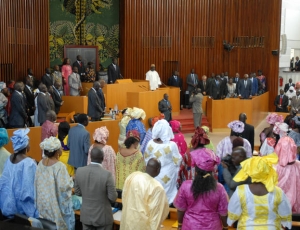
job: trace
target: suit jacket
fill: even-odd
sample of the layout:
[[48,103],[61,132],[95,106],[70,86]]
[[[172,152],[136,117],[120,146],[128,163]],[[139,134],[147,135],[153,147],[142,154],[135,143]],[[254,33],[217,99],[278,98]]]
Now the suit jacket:
[[12,127],[23,127],[25,126],[26,118],[27,118],[26,107],[25,101],[23,95],[16,91],[14,91],[12,95],[10,100],[11,106],[11,112],[9,118],[9,125]]
[[103,109],[101,107],[101,102],[99,97],[98,96],[96,91],[92,88],[91,88],[88,93],[88,116],[92,117],[90,118],[95,118],[100,119],[102,115],[103,111]]
[[118,79],[122,79],[121,78],[120,74],[121,75],[119,66],[117,64],[115,69],[115,67],[114,67],[112,63],[108,66],[107,75],[108,73],[108,84],[116,83],[114,82]]
[[[187,75],[187,90],[191,93],[195,90],[194,83],[191,73]],[[198,80],[198,75],[194,73],[195,84],[198,85],[199,79]]]
[[248,99],[252,92],[252,84],[251,80],[247,79],[247,84],[245,88],[244,79],[241,79],[238,84],[238,88],[239,96],[240,94],[243,99]]
[[276,106],[276,110],[274,111],[279,112],[288,112],[287,105],[288,107],[289,101],[289,100],[287,96],[285,95],[283,95],[281,106],[281,108],[278,108],[277,105],[280,104],[280,95],[277,95],[275,99],[274,104]]
[[165,119],[168,121],[170,121],[172,118],[171,113],[171,109],[170,111],[169,106],[170,106],[172,110],[172,106],[170,102],[171,101],[166,101],[165,99],[161,99],[163,100],[159,101],[158,106],[158,110],[165,115]]
[[44,123],[46,120],[46,115],[47,111],[51,110],[51,105],[48,97],[50,97],[44,93],[39,93],[37,97],[37,101],[38,117],[38,122],[40,123]]
[[58,114],[61,106],[62,100],[61,96],[58,90],[53,86],[53,91],[52,95],[51,93],[54,104],[55,108],[55,113]]
[[103,93],[103,90],[100,88],[97,92],[97,94],[100,100],[101,104],[100,108],[101,107],[103,111],[104,112],[105,112],[105,108],[106,106],[105,101],[105,97]]
[[299,60],[295,62],[295,67],[296,71],[300,71],[300,60]]
[[298,114],[300,111],[300,95],[298,100],[297,97],[298,96],[293,96],[291,100],[291,109],[290,111],[291,115],[294,109]]
[[30,116],[34,115],[34,114],[35,108],[34,110],[35,105],[34,101],[35,97],[33,91],[29,89],[28,88],[25,84],[24,91],[24,93],[26,97],[27,108],[28,110],[27,109],[27,114]]
[[[254,137],[255,133],[254,132],[254,126],[250,125],[246,123],[244,123],[244,130],[241,134],[241,137],[249,141],[249,142],[251,146],[252,151],[253,153],[254,147]],[[231,129],[231,135],[230,133],[231,137],[233,135],[233,131]]]
[[206,95],[210,95],[209,92],[210,94],[209,90],[210,92],[210,86],[208,81],[206,80],[205,84],[204,86],[204,81],[202,80],[200,80],[198,84],[198,88],[202,89],[201,90],[202,95],[204,91],[205,93],[206,91]]
[[212,80],[210,85],[209,94],[213,99],[220,99],[227,96],[228,92],[227,84],[225,80],[223,82],[221,79],[217,85],[216,80]]
[[190,99],[189,97],[189,102],[192,103],[193,114],[194,113],[203,113],[202,109],[202,105],[203,95],[200,93],[199,93],[195,95],[191,95]]
[[[258,94],[258,80],[255,78],[251,79],[254,80],[252,82],[252,86],[251,95],[255,95]],[[252,80],[250,79],[249,79],[250,81]]]
[[81,212],[80,219],[81,222],[86,225],[99,226],[105,226],[113,224],[113,216],[111,208],[111,202],[114,202],[117,198],[117,194],[114,180],[112,174],[101,166],[97,164],[91,164],[85,167],[78,168],[76,172],[75,187],[75,194],[82,197],[82,205],[80,211]]
[[[290,87],[290,83],[286,83],[284,89],[285,94],[289,89]],[[295,83],[294,85],[293,82],[291,86],[295,87]]]
[[53,80],[53,76],[49,75],[48,77],[45,73],[44,77],[43,75],[41,80],[42,82],[42,83],[46,85],[47,89],[48,88],[53,85],[54,81]]
[[182,79],[178,76],[177,75],[177,79],[176,81],[174,76],[171,76],[168,80],[168,86],[170,86],[179,87],[182,91],[182,84],[183,86]]
[[81,61],[81,64],[78,63],[78,61],[76,61],[73,63],[73,67],[77,67],[78,69],[78,73],[80,77],[80,80],[83,81],[84,81],[85,73],[85,69],[84,62]]
[[78,89],[80,87],[82,87],[80,78],[79,74],[73,72],[69,77],[68,79],[69,87],[69,92],[70,96],[80,96],[80,93]]
[[69,154],[68,164],[74,166],[75,168],[82,167],[87,165],[87,161],[88,153],[90,145],[90,135],[83,125],[79,124],[78,125],[73,127],[69,130],[68,141],[67,145],[70,150],[70,156]]

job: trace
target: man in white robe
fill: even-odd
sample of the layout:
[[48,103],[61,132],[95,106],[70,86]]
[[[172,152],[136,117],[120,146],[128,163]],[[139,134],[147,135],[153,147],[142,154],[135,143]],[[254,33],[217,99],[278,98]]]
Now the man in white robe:
[[292,86],[290,86],[289,89],[285,94],[287,96],[288,96],[289,100],[289,104],[290,106],[291,102],[292,97],[296,96],[296,91],[294,87]]
[[158,73],[157,72],[156,70],[155,72],[155,65],[153,64],[151,64],[151,68],[150,69],[146,74],[146,80],[148,80],[150,85],[150,90],[155,90],[160,87],[158,86],[162,84]]

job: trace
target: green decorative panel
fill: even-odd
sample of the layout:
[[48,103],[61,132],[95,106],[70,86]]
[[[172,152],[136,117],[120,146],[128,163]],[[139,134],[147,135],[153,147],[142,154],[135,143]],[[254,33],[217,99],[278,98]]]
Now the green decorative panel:
[[50,65],[61,64],[63,59],[64,45],[95,45],[99,47],[99,60],[102,66],[107,67],[111,62],[111,57],[117,57],[119,53],[119,0],[50,0],[50,34],[49,38],[50,52]]

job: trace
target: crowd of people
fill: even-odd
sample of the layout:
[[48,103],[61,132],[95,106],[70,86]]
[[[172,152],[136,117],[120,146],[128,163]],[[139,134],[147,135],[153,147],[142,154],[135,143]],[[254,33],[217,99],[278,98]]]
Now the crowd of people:
[[300,185],[297,179],[300,172],[298,149],[300,145],[300,117],[289,115],[284,121],[282,116],[272,113],[265,118],[270,125],[260,132],[261,147],[259,152],[254,151],[254,128],[246,122],[247,118],[246,114],[240,114],[239,119],[229,123],[230,134],[214,146],[209,137],[209,128],[204,126],[196,128],[189,144],[181,132],[181,123],[175,120],[167,121],[163,114],[149,119],[150,128],[146,131],[142,121],[147,116],[141,108],[128,108],[123,111],[123,117],[119,123],[120,131],[118,150],[108,145],[109,131],[106,127],[100,127],[95,130],[92,137],[94,141],[90,146],[90,134],[85,129],[89,121],[87,114],[79,114],[78,125],[71,128],[67,122],[62,122],[57,126],[53,121],[56,115],[53,111],[47,113],[46,126],[43,132],[43,139],[40,144],[42,159],[38,164],[26,154],[30,151],[28,129],[17,129],[10,139],[13,145],[13,153],[9,153],[3,146],[10,142],[6,129],[0,127],[0,209],[3,216],[11,220],[17,214],[26,215],[34,226],[39,226],[44,218],[55,223],[57,229],[75,229],[74,209],[80,209],[80,219],[84,229],[103,229],[111,230],[113,222],[112,208],[117,197],[122,198],[122,213],[120,229],[159,229],[163,221],[168,215],[170,206],[177,208],[178,222],[178,229],[198,229],[223,230],[237,223],[238,229],[267,227],[272,229],[291,228],[291,213],[300,213],[300,199],[297,195]]

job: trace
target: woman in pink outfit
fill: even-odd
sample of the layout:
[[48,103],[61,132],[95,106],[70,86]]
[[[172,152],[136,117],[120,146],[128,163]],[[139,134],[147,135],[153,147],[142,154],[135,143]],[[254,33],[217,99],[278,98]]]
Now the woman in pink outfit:
[[289,200],[292,207],[292,213],[300,213],[300,198],[297,192],[300,191],[300,183],[299,179],[300,175],[300,163],[297,159],[297,146],[292,138],[286,136],[280,139],[275,148],[275,152],[278,156],[279,160],[276,169],[278,176],[278,185],[284,192]]
[[187,150],[187,144],[185,140],[184,135],[180,132],[181,130],[181,126],[180,122],[176,120],[173,120],[169,122],[171,126],[174,136],[174,138],[170,141],[174,141],[178,147],[178,149],[180,153],[182,156],[183,157]]
[[68,78],[72,73],[72,68],[70,64],[70,60],[69,58],[65,58],[63,62],[62,68],[61,70],[63,78],[63,79],[64,94],[69,97],[69,87]]

